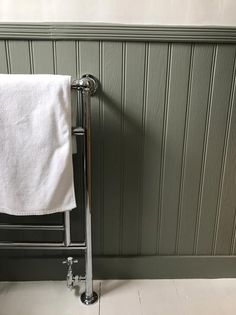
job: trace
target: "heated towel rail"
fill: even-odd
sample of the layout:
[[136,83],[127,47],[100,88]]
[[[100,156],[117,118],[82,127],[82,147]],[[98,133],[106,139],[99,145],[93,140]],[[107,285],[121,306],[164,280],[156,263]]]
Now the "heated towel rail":
[[72,134],[78,137],[83,137],[83,175],[85,215],[85,238],[84,242],[78,243],[71,242],[71,238],[70,211],[64,211],[64,224],[60,225],[8,224],[0,224],[0,230],[23,230],[46,231],[64,231],[64,242],[56,242],[40,243],[0,241],[0,249],[19,249],[28,250],[26,249],[37,250],[53,249],[62,250],[83,250],[85,255],[85,277],[74,276],[72,270],[72,265],[78,261],[68,256],[64,263],[68,264],[67,283],[68,287],[72,287],[75,280],[81,279],[85,280],[85,291],[81,296],[81,301],[87,305],[95,303],[99,297],[97,295],[93,290],[92,261],[91,218],[91,131],[90,127],[91,115],[91,96],[93,96],[97,90],[98,86],[98,80],[89,74],[85,74],[78,80],[72,81],[72,89],[76,89],[78,92],[78,96],[80,99],[82,118],[81,126],[72,128]]

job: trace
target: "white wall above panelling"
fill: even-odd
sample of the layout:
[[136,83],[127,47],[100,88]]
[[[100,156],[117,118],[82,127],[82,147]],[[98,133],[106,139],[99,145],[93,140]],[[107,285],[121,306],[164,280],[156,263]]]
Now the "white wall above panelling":
[[88,0],[84,1],[80,0],[0,0],[0,22],[94,22],[111,23],[134,24],[176,25],[203,25],[236,26],[236,0],[148,0],[144,1],[138,0]]

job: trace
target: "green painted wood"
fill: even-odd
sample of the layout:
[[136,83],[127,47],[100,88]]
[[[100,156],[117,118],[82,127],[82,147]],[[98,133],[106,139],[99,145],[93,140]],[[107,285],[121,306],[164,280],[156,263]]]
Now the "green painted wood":
[[8,42],[9,56],[10,70],[9,68],[10,73],[15,74],[30,74],[32,71],[30,59],[30,49],[29,42],[27,41],[15,41],[13,40]]
[[147,88],[146,113],[144,147],[143,174],[143,186],[142,223],[141,238],[142,236],[141,251],[142,255],[154,254],[156,253],[157,237],[158,210],[157,206],[159,201],[160,176],[161,170],[161,155],[162,135],[165,95],[165,89],[167,65],[167,56],[168,44],[161,44],[151,43],[148,52],[148,65]]
[[[234,254],[236,249],[235,183],[235,96],[234,79],[235,45],[222,44],[216,49],[216,44],[202,44],[197,41],[210,35],[206,32],[193,43],[173,43],[168,36],[179,39],[172,28],[168,29],[167,43],[141,42],[132,42],[136,35],[139,41],[150,31],[157,32],[156,28],[132,29],[133,33],[128,35],[128,29],[109,29],[108,25],[103,29],[107,36],[117,36],[113,41],[86,41],[74,41],[79,31],[83,30],[83,36],[94,39],[98,36],[97,29],[92,34],[92,28],[79,28],[78,26],[65,28],[61,25],[58,30],[58,35],[51,34],[53,40],[34,40],[34,37],[22,40],[0,40],[0,73],[47,73],[70,74],[74,79],[85,73],[91,73],[99,79],[101,85],[98,94],[92,98],[93,202],[92,215],[94,254],[105,257],[111,256],[137,255],[141,258],[125,258],[125,263],[143,264],[143,271],[138,267],[126,272],[120,258],[114,258],[111,269],[107,269],[108,259],[103,257],[97,274],[103,276],[130,277],[140,274],[147,277],[160,277],[163,271],[156,271],[159,267],[164,269],[164,265],[159,264],[158,255],[169,255],[183,264],[183,271],[187,268],[190,275],[196,276],[195,268],[190,268],[186,259],[181,260],[183,255],[191,255],[191,264],[197,268],[199,277],[216,274],[223,275],[223,269],[229,265],[225,262],[218,264],[219,259],[216,255],[227,255]],[[214,272],[209,267],[205,273],[204,264],[197,265],[198,255],[211,255],[217,266]],[[82,216],[73,215],[72,229],[79,239],[83,233]],[[46,222],[47,218],[10,218],[0,215],[0,221],[13,222]],[[179,276],[179,269],[166,259],[165,276]],[[82,172],[80,164],[75,173],[75,185],[78,190],[79,210],[84,206],[80,203],[79,177]],[[120,36],[130,36],[130,41],[118,42],[118,30],[123,32]],[[48,216],[49,222],[61,222],[62,216]],[[161,33],[152,33],[152,40],[156,40]],[[65,36],[64,40],[56,40],[55,36]],[[78,155],[74,160],[75,166],[79,160]],[[147,260],[144,255],[155,255]],[[37,32],[38,25],[31,32]],[[231,267],[229,274],[234,275]],[[42,26],[42,32],[48,30]],[[205,265],[210,266],[209,259]]]
[[121,169],[122,141],[121,143],[122,113],[122,81],[123,75],[122,70],[123,48],[122,43],[114,43],[108,42],[103,44],[102,51],[102,81],[103,91],[102,100],[104,108],[103,115],[103,167],[104,173],[103,180],[104,184],[103,223],[104,232],[103,236],[104,244],[104,255],[118,255],[120,248],[120,229],[121,191],[121,180],[122,174]]
[[185,132],[186,139],[185,158],[183,168],[183,186],[180,207],[179,238],[177,239],[178,243],[177,245],[178,253],[182,255],[186,254],[193,255],[194,247],[195,227],[197,215],[198,195],[201,169],[201,165],[203,150],[204,134],[208,100],[208,96],[210,80],[213,50],[213,45],[197,45],[193,46],[192,59],[192,71],[189,84],[189,112],[186,123]]
[[52,41],[47,41],[43,40],[45,41],[32,41],[32,51],[33,69],[35,74],[52,74],[54,73],[53,60],[53,48]]
[[[103,170],[101,166],[102,160],[102,141],[101,124],[100,119],[102,111],[102,105],[100,99],[100,95],[103,88],[104,87],[100,86],[100,92],[98,92],[96,96],[93,97],[91,101],[92,121],[92,178],[93,182],[92,201],[92,211],[93,233],[93,252],[96,254],[101,254],[103,251],[103,223],[102,219],[103,203],[102,190],[103,192],[103,183],[102,178],[103,174]],[[101,48],[99,42],[95,42],[81,41],[78,46],[79,58],[79,68],[81,74],[90,73],[97,77],[101,82],[101,62],[100,64]]]
[[8,70],[7,59],[5,45],[5,41],[1,40],[0,41],[0,73],[6,74],[7,72],[8,74]]
[[183,147],[186,107],[188,96],[188,84],[190,68],[190,59],[191,45],[183,45],[175,44],[171,47],[170,64],[170,73],[168,85],[169,85],[169,91],[166,104],[167,108],[167,119],[165,124],[166,128],[164,154],[163,176],[162,187],[161,212],[160,238],[159,243],[159,254],[168,254],[170,255],[175,253],[175,248],[177,228],[179,198],[181,169]]
[[[236,260],[236,256],[147,256],[117,257],[93,257],[94,266],[93,270],[95,279],[153,279],[155,278],[164,279],[210,278],[229,278],[236,277],[236,272],[235,268]],[[0,281],[30,281],[49,280],[65,280],[66,276],[66,267],[61,263],[62,258],[45,257],[45,256],[30,258],[22,258],[16,257],[12,259],[3,257],[0,261]],[[79,269],[83,273],[82,267],[84,262],[81,256],[80,263],[73,267],[76,274]],[[5,266],[8,266],[7,271]]]
[[142,171],[141,167],[142,159],[142,136],[143,128],[142,124],[143,106],[143,85],[145,59],[145,45],[136,43],[127,43],[126,47],[125,76],[125,88],[124,115],[124,131],[122,136],[123,146],[122,154],[124,159],[123,187],[123,226],[122,230],[123,234],[122,239],[122,254],[137,254],[138,250],[139,232],[139,225],[141,186],[141,179]]
[[55,70],[57,74],[71,75],[72,79],[76,79],[78,77],[77,72],[76,46],[76,42],[74,41],[58,41],[54,43],[54,51],[56,62]]
[[236,277],[235,267],[236,261],[236,256],[141,256],[133,257],[106,257],[94,258],[94,270],[95,278],[100,279],[143,279],[167,279],[208,278],[227,278]]
[[209,124],[207,129],[206,150],[205,160],[203,160],[204,166],[204,175],[202,183],[203,186],[200,192],[200,214],[199,227],[197,245],[196,249],[198,254],[211,254],[213,247],[215,223],[217,222],[217,209],[219,188],[220,186],[223,151],[226,127],[232,77],[235,54],[235,48],[231,46],[223,46],[221,45],[217,47],[216,54],[216,61],[214,69],[214,77],[212,94],[210,108]]
[[231,93],[229,103],[229,107],[227,125],[226,133],[225,138],[225,149],[223,162],[222,175],[222,185],[219,192],[219,209],[218,228],[215,243],[215,255],[226,255],[230,254],[235,253],[235,205],[236,203],[235,184],[236,143],[236,127],[235,123],[236,115],[236,111],[235,78],[235,70],[236,64],[234,60],[234,75],[232,79],[231,88]]
[[43,39],[90,40],[131,41],[155,41],[196,42],[227,42],[236,43],[236,31],[235,27],[223,27],[171,26],[160,26],[138,25],[103,24],[89,23],[0,23],[0,38],[23,39]]

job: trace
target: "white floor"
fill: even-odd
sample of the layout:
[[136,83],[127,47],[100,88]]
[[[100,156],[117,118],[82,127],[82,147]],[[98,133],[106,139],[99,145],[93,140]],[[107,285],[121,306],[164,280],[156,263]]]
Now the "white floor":
[[218,279],[216,280],[120,280],[98,281],[94,282],[95,290],[99,293],[100,297],[99,301],[95,305],[85,306],[80,302],[79,295],[83,288],[71,290],[67,289],[64,281],[56,282],[0,282],[0,315],[85,315],[173,315],[193,315],[197,314],[210,315],[216,315],[220,314],[229,315],[236,314],[236,279]]

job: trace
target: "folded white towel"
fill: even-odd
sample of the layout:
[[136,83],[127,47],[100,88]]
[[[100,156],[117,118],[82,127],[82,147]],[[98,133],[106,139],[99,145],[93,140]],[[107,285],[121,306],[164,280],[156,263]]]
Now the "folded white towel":
[[0,74],[0,212],[16,215],[40,215],[74,209],[76,205],[74,192],[72,158],[71,141],[71,76],[51,75],[8,75]]

